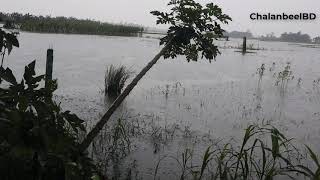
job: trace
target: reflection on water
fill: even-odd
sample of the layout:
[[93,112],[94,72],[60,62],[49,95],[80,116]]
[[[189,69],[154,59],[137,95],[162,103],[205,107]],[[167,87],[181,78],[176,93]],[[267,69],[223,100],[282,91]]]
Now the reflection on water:
[[[210,139],[224,139],[237,138],[249,123],[264,124],[269,123],[276,126],[283,131],[290,137],[295,137],[299,141],[313,144],[318,150],[320,117],[319,79],[320,75],[320,56],[318,49],[305,46],[292,46],[282,42],[260,42],[252,39],[251,43],[264,49],[254,54],[243,56],[230,48],[221,48],[222,55],[217,57],[217,61],[210,63],[203,61],[187,63],[183,56],[173,60],[161,60],[143,79],[124,102],[119,110],[112,118],[115,123],[120,116],[126,121],[137,121],[140,127],[147,128],[146,132],[137,133],[137,127],[131,144],[133,151],[121,161],[128,167],[139,167],[139,176],[150,178],[159,159],[165,155],[176,155],[183,151],[185,147],[192,147],[200,152],[209,144],[203,137]],[[51,45],[54,50],[54,77],[58,79],[59,88],[56,94],[58,100],[62,102],[62,106],[71,110],[87,121],[89,127],[101,117],[108,105],[104,99],[104,75],[107,65],[113,64],[117,65],[123,64],[138,72],[160,49],[157,39],[128,37],[118,37],[21,33],[20,37],[21,47],[9,56],[6,65],[12,67],[17,74],[21,73],[24,65],[37,58],[38,72],[43,73],[45,69],[45,51]],[[288,61],[294,77],[283,86],[275,86],[278,74],[286,67]],[[228,42],[221,41],[217,42],[221,47],[234,47],[240,44],[240,40],[232,40]],[[162,172],[167,172],[176,166],[172,161],[162,160],[163,167],[168,167]],[[265,67],[262,77],[255,72],[263,63]],[[106,137],[101,137],[99,144],[107,143]],[[138,173],[130,170],[131,174]],[[172,177],[168,174],[163,177]],[[110,151],[100,150],[105,153]]]

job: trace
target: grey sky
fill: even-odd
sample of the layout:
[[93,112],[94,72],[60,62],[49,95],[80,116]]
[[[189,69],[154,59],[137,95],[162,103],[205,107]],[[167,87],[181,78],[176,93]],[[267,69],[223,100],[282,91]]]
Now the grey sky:
[[[206,3],[207,2],[214,2],[221,6],[223,10],[233,18],[233,22],[228,25],[225,29],[230,30],[238,30],[245,31],[249,29],[256,34],[263,34],[271,32],[275,32],[278,36],[282,32],[288,31],[295,32],[300,31],[308,33],[313,36],[320,35],[320,0],[233,0],[198,0],[198,2]],[[38,15],[67,16],[71,16],[81,18],[88,18],[117,23],[125,23],[125,22],[141,24],[141,25],[155,27],[155,18],[148,13],[152,10],[165,10],[168,0],[0,0],[1,2],[0,11],[7,12],[16,12],[27,13],[27,12]],[[305,21],[279,21],[275,22],[269,21],[259,21],[259,22],[250,20],[249,15],[254,12],[261,12],[280,13],[284,12],[289,13],[312,12],[317,13],[317,20],[309,22]]]

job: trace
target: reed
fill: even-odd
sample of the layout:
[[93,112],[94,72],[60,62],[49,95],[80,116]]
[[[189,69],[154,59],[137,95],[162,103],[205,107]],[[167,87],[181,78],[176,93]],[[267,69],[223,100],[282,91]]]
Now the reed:
[[107,68],[105,76],[105,95],[109,97],[117,97],[121,92],[124,87],[126,82],[130,77],[132,73],[129,69],[122,65],[118,66],[111,65],[107,67]]

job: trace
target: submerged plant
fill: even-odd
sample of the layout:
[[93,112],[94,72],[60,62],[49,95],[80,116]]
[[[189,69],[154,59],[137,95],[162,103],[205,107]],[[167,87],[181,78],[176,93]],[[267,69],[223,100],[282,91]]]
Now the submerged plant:
[[124,86],[126,81],[129,79],[131,74],[132,74],[126,67],[122,65],[117,67],[113,65],[111,65],[107,67],[107,68],[105,76],[105,95],[109,96],[110,97],[114,97],[118,96],[121,92]]
[[[204,179],[231,179],[229,180],[251,179],[270,180],[276,177],[282,177],[286,176],[292,179],[296,179],[299,177],[314,179],[320,179],[320,164],[317,156],[307,145],[306,148],[307,155],[303,155],[293,142],[282,134],[279,130],[274,127],[269,125],[261,127],[254,125],[249,125],[245,132],[240,146],[235,146],[229,143],[223,144],[217,144],[206,149],[201,161],[198,163],[193,162],[193,153],[188,149],[182,153],[182,159],[180,160],[175,158],[182,170],[180,180],[189,179],[199,180]],[[315,168],[313,169],[303,164],[306,162],[310,162],[311,161],[315,162]],[[158,163],[156,169],[160,169]]]
[[257,69],[257,73],[259,76],[259,81],[261,81],[264,74],[265,68],[265,64],[263,63],[260,68]]
[[292,71],[289,69],[291,69],[291,65],[290,62],[288,62],[283,71],[279,72],[277,78],[275,85],[280,87],[281,90],[284,91],[286,90],[288,82],[293,79],[294,79],[294,77]]

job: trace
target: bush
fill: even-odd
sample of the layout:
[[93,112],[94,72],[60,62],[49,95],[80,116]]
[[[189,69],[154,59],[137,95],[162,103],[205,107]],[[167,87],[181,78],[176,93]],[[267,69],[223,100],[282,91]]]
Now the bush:
[[110,97],[114,97],[118,96],[121,92],[124,86],[126,81],[129,79],[131,74],[132,74],[126,67],[122,65],[118,67],[114,66],[115,65],[111,65],[107,67],[107,68],[105,76],[105,95],[109,96]]
[[[18,179],[31,180],[47,180],[66,179],[70,180],[77,179],[90,179],[95,173],[96,169],[91,160],[85,154],[78,151],[80,133],[85,131],[84,121],[80,119],[69,111],[62,111],[59,104],[52,100],[52,94],[57,89],[57,85],[56,81],[49,82],[46,88],[40,86],[44,79],[44,75],[36,76],[35,71],[35,60],[25,67],[25,71],[22,80],[18,83],[10,68],[4,68],[1,64],[0,71],[0,178],[6,180]],[[6,51],[10,52],[13,46],[19,46],[16,36],[10,33],[6,33],[0,29],[0,49],[3,54],[3,59]]]

